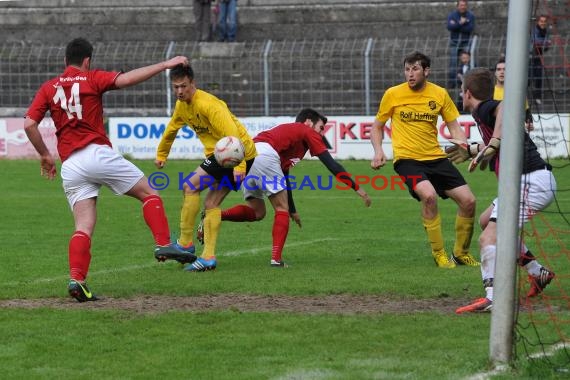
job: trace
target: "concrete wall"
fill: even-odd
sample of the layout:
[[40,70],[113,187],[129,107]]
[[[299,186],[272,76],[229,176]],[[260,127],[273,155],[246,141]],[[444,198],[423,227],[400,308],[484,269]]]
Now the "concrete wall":
[[[338,0],[238,0],[238,41],[297,39],[330,39],[402,36],[418,37],[446,35],[445,23],[447,14],[455,8],[456,1],[440,1]],[[140,0],[136,1],[114,0],[26,0],[26,1],[0,1],[0,33],[5,41],[49,42],[60,43],[67,40],[72,36],[85,36],[94,41],[157,41],[183,41],[194,40],[192,0]],[[477,33],[483,35],[498,35],[506,33],[507,0],[470,1],[470,7],[477,15]]]

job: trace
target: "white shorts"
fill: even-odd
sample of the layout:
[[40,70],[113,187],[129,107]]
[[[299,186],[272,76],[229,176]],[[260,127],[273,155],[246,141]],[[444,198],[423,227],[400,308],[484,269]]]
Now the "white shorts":
[[102,184],[106,186],[117,195],[121,195],[127,192],[134,187],[139,180],[144,177],[144,173],[132,163],[116,152],[110,147],[106,145],[91,144],[86,147],[73,153],[67,160],[63,162],[61,169],[61,175],[63,182],[63,187],[70,206],[73,209],[74,204],[81,200],[97,197]]
[[263,199],[264,195],[268,197],[281,191],[286,190],[287,186],[284,173],[281,167],[281,161],[279,155],[270,144],[262,142],[255,143],[258,155],[256,156],[252,166],[242,185],[244,197],[244,199],[254,198]]
[[[519,216],[519,227],[530,220],[535,214],[544,209],[553,201],[557,186],[556,181],[551,171],[543,169],[521,175],[521,191]],[[493,209],[490,217],[496,220],[498,211],[498,197],[493,202]]]

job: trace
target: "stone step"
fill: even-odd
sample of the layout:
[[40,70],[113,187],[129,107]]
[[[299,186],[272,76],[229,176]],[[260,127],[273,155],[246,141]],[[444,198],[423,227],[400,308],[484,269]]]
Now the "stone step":
[[6,1],[0,1],[0,8],[25,8],[29,9],[38,8],[58,8],[62,9],[75,8],[80,8],[83,10],[87,8],[100,7],[122,7],[126,8],[149,7],[165,7],[176,6],[180,7],[187,6],[193,1],[189,0],[136,0],[136,5],[133,4],[133,1],[125,0],[98,0],[94,1],[88,0],[11,0]]
[[[447,13],[455,8],[455,1],[443,1],[435,2],[406,0],[402,1],[376,0],[362,1],[331,0],[239,0],[238,5],[238,41],[302,39],[384,38],[390,36],[435,36],[447,35],[445,24]],[[191,0],[162,0],[156,1],[138,0],[135,6],[124,0],[101,0],[97,1],[75,0],[28,0],[24,1],[0,1],[0,32],[6,41],[53,42],[65,41],[71,36],[85,36],[102,41],[140,40],[145,41],[179,41],[194,40],[194,18]],[[505,34],[507,8],[505,0],[470,1],[472,8],[478,18],[476,33],[491,35]]]

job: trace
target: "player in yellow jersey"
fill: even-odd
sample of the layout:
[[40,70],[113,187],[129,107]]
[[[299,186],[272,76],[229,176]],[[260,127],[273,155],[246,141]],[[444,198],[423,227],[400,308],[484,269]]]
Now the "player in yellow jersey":
[[[217,238],[221,224],[221,214],[220,205],[230,191],[237,189],[249,170],[257,153],[252,139],[243,125],[231,112],[225,102],[206,92],[196,88],[192,67],[180,65],[170,71],[170,78],[177,100],[173,114],[157,149],[155,164],[158,168],[163,168],[178,130],[187,125],[195,132],[204,146],[205,159],[196,169],[191,177],[183,183],[184,200],[181,212],[179,247],[189,252],[194,252],[193,234],[196,217],[200,211],[200,194],[203,189],[210,188],[204,202],[203,236],[204,248],[202,255],[194,262],[184,268],[188,271],[203,271],[215,269],[217,265],[215,254]],[[245,149],[245,160],[233,169],[222,168],[216,161],[213,153],[216,142],[224,136],[237,136],[241,141]]]
[[[500,58],[496,64],[495,69],[495,84],[493,98],[495,100],[504,100],[504,92],[505,70],[505,58]],[[527,100],[525,100],[525,127],[527,132],[534,130],[533,122],[533,118],[530,107]]]
[[[383,129],[389,119],[391,119],[392,143],[394,155],[394,169],[399,175],[404,177],[411,195],[421,203],[421,214],[436,266],[444,268],[454,268],[456,264],[475,266],[480,265],[469,252],[473,229],[476,202],[474,196],[463,177],[447,158],[446,154],[439,145],[437,124],[438,116],[442,116],[453,139],[459,143],[468,143],[465,134],[457,120],[459,112],[445,89],[427,81],[430,71],[430,58],[421,53],[415,52],[405,57],[404,64],[406,82],[388,89],[382,98],[371,132],[371,140],[374,150],[374,156],[371,162],[371,167],[376,170],[385,165],[386,157],[382,147]],[[444,199],[451,198],[457,203],[458,207],[455,224],[456,238],[451,260],[445,250],[437,201],[438,196]]]

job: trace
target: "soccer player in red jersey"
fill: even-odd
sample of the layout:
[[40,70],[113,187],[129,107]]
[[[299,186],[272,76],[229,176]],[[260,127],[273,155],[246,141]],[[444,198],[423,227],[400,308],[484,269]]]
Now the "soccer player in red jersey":
[[57,148],[62,163],[61,172],[63,187],[74,217],[75,229],[69,243],[70,281],[68,287],[68,293],[79,302],[92,301],[98,299],[88,288],[85,282],[91,260],[90,245],[96,221],[96,202],[101,186],[106,186],[117,195],[126,194],[141,201],[144,218],[152,233],[156,244],[155,257],[161,261],[164,257],[177,259],[182,262],[193,262],[196,256],[178,250],[170,241],[170,232],[162,201],[157,192],[150,187],[147,179],[141,170],[113,150],[104,128],[102,95],[106,92],[138,84],[165,70],[181,64],[188,65],[188,59],[182,56],[127,72],[105,71],[91,68],[93,46],[86,39],[78,38],[68,43],[65,53],[65,69],[63,73],[45,82],[37,92],[26,114],[24,126],[26,134],[40,156],[41,162],[41,174],[52,181],[57,173],[54,159],[49,152],[38,129],[38,125],[48,110],[56,126]]
[[266,212],[263,196],[267,196],[275,212],[272,234],[273,238],[272,255],[270,263],[271,267],[282,267],[287,266],[282,260],[282,252],[288,233],[290,216],[301,228],[301,221],[299,215],[296,211],[288,178],[290,169],[304,158],[307,151],[313,156],[317,157],[337,178],[357,192],[364,202],[366,207],[370,206],[371,200],[365,190],[359,187],[340,163],[333,159],[326,147],[323,135],[327,118],[314,110],[306,108],[299,112],[294,123],[282,124],[261,133],[254,137],[254,141],[258,154],[242,186],[245,200],[248,204],[237,205],[222,212],[222,220],[238,222],[263,220]]

